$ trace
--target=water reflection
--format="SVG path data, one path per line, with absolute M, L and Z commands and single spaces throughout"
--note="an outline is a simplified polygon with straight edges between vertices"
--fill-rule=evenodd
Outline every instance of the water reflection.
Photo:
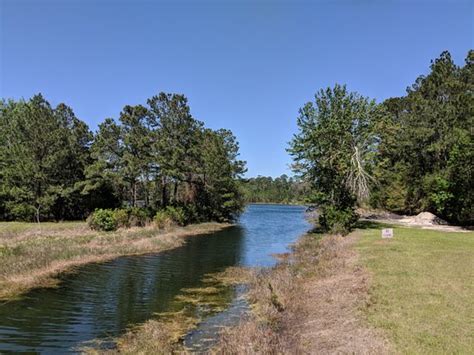
M 203 275 L 221 271 L 227 267 L 235 265 L 271 265 L 274 261 L 269 254 L 285 251 L 286 247 L 309 227 L 303 219 L 303 207 L 275 206 L 250 206 L 241 218 L 240 225 L 206 236 L 191 237 L 183 247 L 159 254 L 141 256 L 123 257 L 107 263 L 87 265 L 78 269 L 76 274 L 65 276 L 58 288 L 31 291 L 23 300 L 0 304 L 0 352 L 13 351 L 30 351 L 50 353 L 70 351 L 81 343 L 92 339 L 119 336 L 130 325 L 144 322 L 156 313 L 180 310 L 183 305 L 174 300 L 183 288 L 194 288 L 203 286 Z M 232 289 L 223 295 L 230 304 L 234 294 Z

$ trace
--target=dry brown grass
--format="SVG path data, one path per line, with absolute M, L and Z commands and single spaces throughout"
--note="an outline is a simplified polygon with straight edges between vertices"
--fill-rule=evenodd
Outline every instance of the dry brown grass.
M 293 253 L 285 258 L 273 269 L 260 272 L 250 282 L 248 298 L 253 310 L 238 326 L 224 330 L 219 344 L 212 352 L 218 353 L 241 354 L 319 353 L 386 353 L 390 351 L 389 345 L 382 336 L 366 325 L 360 312 L 366 305 L 367 300 L 368 274 L 358 265 L 357 256 L 352 247 L 357 236 L 353 234 L 345 238 L 330 236 L 319 238 L 313 235 L 304 236 L 294 247 Z
M 56 285 L 57 281 L 56 276 L 60 273 L 70 270 L 74 267 L 88 263 L 106 261 L 120 256 L 153 253 L 177 247 L 184 243 L 184 237 L 212 232 L 228 227 L 228 224 L 208 223 L 172 228 L 165 231 L 152 227 L 139 227 L 121 230 L 114 232 L 100 232 L 92 231 L 83 223 L 46 224 L 40 225 L 21 223 L 0 223 L 0 300 L 7 300 L 12 299 L 35 287 L 48 287 Z

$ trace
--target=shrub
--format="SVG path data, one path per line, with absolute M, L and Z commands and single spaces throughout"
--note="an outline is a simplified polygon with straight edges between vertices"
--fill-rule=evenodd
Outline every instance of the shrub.
M 87 221 L 90 228 L 95 230 L 108 231 L 113 231 L 117 229 L 118 225 L 115 215 L 115 211 L 108 209 L 97 209 L 88 217 Z
M 127 210 L 123 209 L 117 209 L 115 210 L 114 211 L 114 216 L 116 220 L 118 229 L 119 228 L 129 228 L 130 226 L 129 218 L 129 214 Z
M 200 217 L 198 209 L 195 204 L 188 204 L 183 207 L 184 209 L 184 211 L 186 223 L 194 223 L 199 222 L 201 218 Z
M 154 221 L 157 227 L 161 229 L 165 229 L 170 227 L 173 225 L 177 225 L 184 226 L 187 222 L 187 218 L 186 213 L 184 209 L 180 207 L 176 207 L 168 206 L 166 209 L 158 211 L 154 217 Z
M 321 214 L 319 217 L 319 223 L 321 227 L 324 231 L 329 232 L 333 234 L 340 234 L 345 235 L 350 232 L 357 222 L 358 216 L 352 208 L 340 209 L 336 207 L 332 206 L 325 206 L 321 208 Z
M 166 211 L 171 218 L 174 223 L 178 225 L 183 226 L 185 225 L 187 221 L 186 214 L 183 208 L 179 207 L 175 207 L 169 206 L 166 209 Z
M 173 225 L 173 221 L 169 214 L 166 210 L 161 210 L 156 213 L 154 220 L 155 224 L 158 228 L 162 229 L 166 229 L 172 226 Z
M 133 207 L 129 209 L 129 225 L 132 226 L 137 226 L 142 227 L 147 225 L 150 221 L 150 219 L 146 209 L 135 207 Z

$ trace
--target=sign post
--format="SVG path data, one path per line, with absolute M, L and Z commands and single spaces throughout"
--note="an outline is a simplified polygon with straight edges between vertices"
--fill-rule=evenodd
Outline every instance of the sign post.
M 392 228 L 388 228 L 386 229 L 382 229 L 382 238 L 386 239 L 389 238 L 393 238 L 393 230 Z

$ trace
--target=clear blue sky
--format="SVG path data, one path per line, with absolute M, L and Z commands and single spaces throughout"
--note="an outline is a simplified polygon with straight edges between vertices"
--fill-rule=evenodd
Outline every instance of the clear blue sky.
M 248 176 L 288 174 L 290 159 L 284 150 L 296 130 L 297 109 L 311 99 L 318 89 L 337 83 L 346 83 L 349 89 L 380 100 L 392 96 L 401 96 L 418 75 L 426 73 L 431 60 L 445 50 L 449 50 L 458 64 L 462 64 L 468 50 L 473 47 L 473 6 L 471 1 L 378 1 L 374 0 L 346 1 L 229 1 L 183 1 L 31 0 L 0 0 L 1 42 L 0 96 L 4 98 L 27 98 L 40 91 L 53 104 L 65 101 L 93 130 L 106 117 L 116 118 L 124 104 L 145 103 L 146 99 L 161 91 L 184 93 L 189 99 L 193 115 L 212 128 L 230 128 L 236 135 L 241 145 L 241 157 L 248 162 Z

